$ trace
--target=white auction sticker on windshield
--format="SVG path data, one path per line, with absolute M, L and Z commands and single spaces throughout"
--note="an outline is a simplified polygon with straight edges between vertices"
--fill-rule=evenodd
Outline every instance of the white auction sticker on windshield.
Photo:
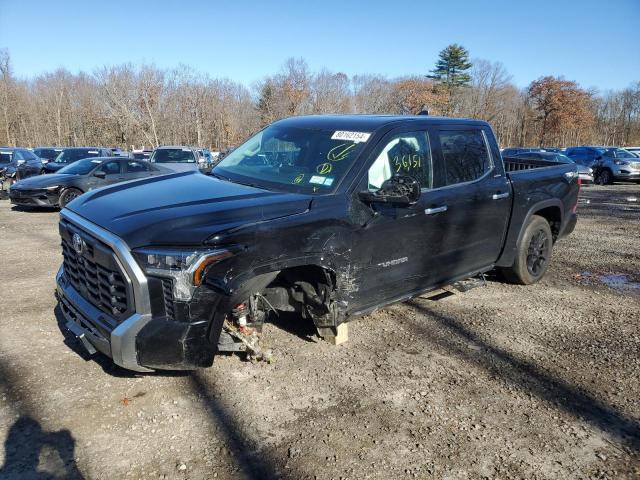
M 369 138 L 371 134 L 364 132 L 342 131 L 335 131 L 331 138 L 333 140 L 338 140 L 351 141 L 355 143 L 366 142 Z
M 96 154 L 100 153 L 97 151 L 93 151 L 91 150 L 87 152 L 90 154 Z
M 92 160 L 91 163 L 95 163 L 97 164 L 102 163 L 102 160 Z
M 309 183 L 320 184 L 324 184 L 326 177 L 322 176 L 312 176 L 309 181 Z

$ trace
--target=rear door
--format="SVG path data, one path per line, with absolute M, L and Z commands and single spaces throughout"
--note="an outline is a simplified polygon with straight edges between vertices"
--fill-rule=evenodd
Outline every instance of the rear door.
M 434 167 L 443 170 L 442 186 L 424 194 L 425 208 L 447 208 L 441 213 L 443 220 L 438 223 L 438 247 L 440 259 L 436 268 L 438 272 L 438 283 L 486 268 L 494 263 L 501 252 L 511 209 L 511 188 L 504 171 L 498 148 L 490 129 L 481 126 L 465 125 L 455 126 L 443 125 L 433 133 L 434 157 Z

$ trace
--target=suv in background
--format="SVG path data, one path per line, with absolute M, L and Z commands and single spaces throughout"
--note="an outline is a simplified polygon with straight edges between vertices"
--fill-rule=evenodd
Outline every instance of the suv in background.
M 640 159 L 636 158 L 634 154 L 624 149 L 613 147 L 589 146 L 568 148 L 566 155 L 577 163 L 590 167 L 594 170 L 595 183 L 610 184 L 616 181 L 640 181 Z
M 199 161 L 201 157 L 197 149 L 185 146 L 163 146 L 155 149 L 152 154 L 149 160 L 152 163 L 156 163 L 176 172 L 192 171 L 201 169 Z
M 43 164 L 45 164 L 49 162 L 53 162 L 57 157 L 64 149 L 61 147 L 38 147 L 33 149 L 33 153 L 40 158 Z
M 55 160 L 47 163 L 44 167 L 45 173 L 54 173 L 69 164 L 81 159 L 95 157 L 110 157 L 114 155 L 110 148 L 96 147 L 72 147 L 70 148 L 66 148 L 57 156 Z
M 44 165 L 39 157 L 34 154 L 31 150 L 24 148 L 0 147 L 0 172 L 1 176 L 7 179 L 10 184 L 18 180 L 26 178 L 35 175 L 39 175 L 43 173 Z

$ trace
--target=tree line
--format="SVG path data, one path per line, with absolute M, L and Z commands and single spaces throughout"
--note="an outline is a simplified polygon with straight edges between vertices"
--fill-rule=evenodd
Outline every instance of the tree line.
M 472 58 L 464 47 L 454 44 L 441 51 L 433 70 L 425 74 L 395 78 L 372 74 L 350 76 L 329 70 L 311 71 L 305 60 L 293 58 L 286 60 L 278 72 L 267 76 L 250 87 L 228 79 L 214 78 L 183 65 L 173 69 L 161 69 L 149 64 L 106 66 L 89 73 L 73 74 L 63 68 L 29 78 L 19 78 L 13 71 L 8 50 L 0 50 L 0 145 L 23 146 L 55 145 L 59 146 L 100 145 L 127 148 L 168 144 L 195 145 L 220 150 L 235 145 L 268 123 L 292 115 L 328 113 L 415 114 L 426 108 L 430 114 L 483 119 L 491 123 L 502 145 L 559 146 L 583 144 L 640 145 L 640 81 L 622 90 L 602 93 L 582 88 L 576 82 L 548 75 L 535 80 L 525 89 L 516 87 L 503 63 Z

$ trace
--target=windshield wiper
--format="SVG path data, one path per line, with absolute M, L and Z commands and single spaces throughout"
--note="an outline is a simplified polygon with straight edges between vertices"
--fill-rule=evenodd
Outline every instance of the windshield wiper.
M 223 176 L 217 173 L 212 172 L 209 174 L 221 180 L 227 181 L 233 183 L 232 180 L 228 177 Z
M 234 180 L 229 177 L 224 176 L 217 173 L 212 172 L 211 175 L 215 177 L 228 182 L 256 188 L 263 188 L 253 183 L 247 183 Z

